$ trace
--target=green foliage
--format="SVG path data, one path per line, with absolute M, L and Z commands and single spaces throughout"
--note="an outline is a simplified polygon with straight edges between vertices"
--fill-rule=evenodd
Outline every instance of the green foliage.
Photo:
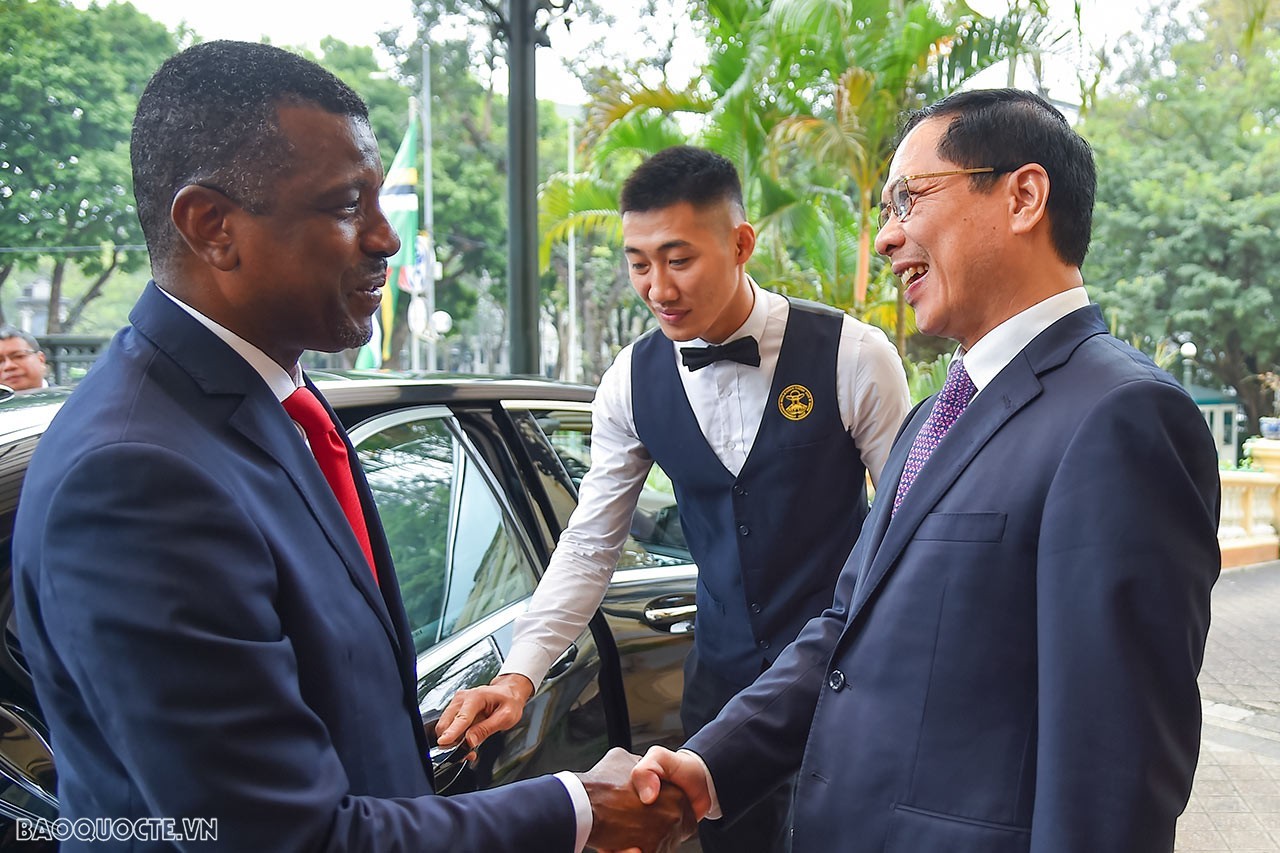
M 382 44 L 395 63 L 398 83 L 414 92 L 422 91 L 424 42 L 429 44 L 431 84 L 434 245 L 442 274 L 437 280 L 436 305 L 454 316 L 454 336 L 494 339 L 492 326 L 507 304 L 507 104 L 493 84 L 504 75 L 499 5 L 474 0 L 444 0 L 416 5 L 413 39 L 405 39 L 400 32 L 382 33 Z M 543 179 L 566 161 L 565 124 L 551 104 L 539 104 L 538 162 Z M 478 354 L 477 364 L 492 363 L 495 353 Z
M 1182 29 L 1160 53 L 1137 56 L 1119 94 L 1100 98 L 1082 129 L 1097 151 L 1100 176 L 1093 245 L 1084 270 L 1096 299 L 1116 319 L 1120 336 L 1137 338 L 1143 349 L 1154 350 L 1163 342 L 1193 339 L 1199 350 L 1197 368 L 1216 384 L 1236 388 L 1254 429 L 1265 404 L 1257 376 L 1280 365 L 1280 284 L 1275 271 L 1280 268 L 1280 128 L 1280 30 L 1274 25 L 1255 31 L 1247 48 L 1233 19 L 1205 18 L 1203 32 Z
M 906 369 L 911 400 L 914 404 L 941 391 L 949 370 L 953 355 L 951 352 L 945 352 L 930 362 L 908 363 Z
M 29 251 L 0 256 L 0 266 L 12 259 L 29 266 L 48 256 L 54 263 L 52 300 L 58 299 L 67 264 L 74 264 L 93 280 L 87 295 L 91 298 L 115 269 L 134 270 L 146 265 L 144 251 L 116 252 L 111 247 L 143 243 L 133 206 L 128 149 L 131 122 L 137 99 L 154 69 L 178 47 L 178 37 L 128 4 L 94 5 L 82 10 L 60 0 L 0 0 L 0 245 Z M 49 253 L 44 247 L 106 247 L 95 251 Z
M 406 131 L 409 118 L 409 89 L 399 82 L 386 76 L 382 71 L 371 47 L 351 45 L 332 37 L 321 40 L 321 55 L 313 58 L 355 90 L 368 103 L 370 124 L 378 141 L 384 166 L 389 166 Z
M 619 159 L 633 167 L 633 158 L 686 140 L 720 152 L 736 164 L 743 179 L 745 203 L 760 235 L 752 273 L 781 291 L 828 302 L 885 325 L 905 352 L 905 338 L 914 328 L 896 288 L 872 250 L 875 200 L 891 157 L 901 112 L 954 90 L 976 73 L 1042 36 L 1044 3 L 1018 3 L 1004 19 L 985 19 L 958 3 L 944 7 L 921 0 L 693 0 L 690 18 L 707 28 L 708 60 L 688 90 L 617 74 L 596 90 L 587 116 L 588 170 L 607 186 L 620 182 Z M 557 241 L 570 219 L 614 228 L 613 220 L 571 191 L 544 192 L 547 242 Z

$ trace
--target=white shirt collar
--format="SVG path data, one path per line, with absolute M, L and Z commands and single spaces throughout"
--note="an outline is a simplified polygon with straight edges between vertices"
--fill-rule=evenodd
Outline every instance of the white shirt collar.
M 978 392 L 988 384 L 1039 334 L 1065 316 L 1090 304 L 1084 286 L 1072 288 L 1047 298 L 1015 315 L 991 330 L 967 351 L 957 350 L 956 356 L 962 356 L 965 367 Z
M 258 348 L 161 288 L 157 287 L 162 293 L 224 342 L 238 354 L 261 376 L 278 400 L 282 401 L 293 393 L 302 383 L 300 370 L 295 364 L 292 375 Z

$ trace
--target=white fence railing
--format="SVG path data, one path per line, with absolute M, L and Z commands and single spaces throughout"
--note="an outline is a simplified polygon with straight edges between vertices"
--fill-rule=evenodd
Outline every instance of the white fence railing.
M 1222 503 L 1218 536 L 1222 554 L 1222 565 L 1226 568 L 1277 559 L 1280 555 L 1280 475 L 1267 472 L 1221 471 Z

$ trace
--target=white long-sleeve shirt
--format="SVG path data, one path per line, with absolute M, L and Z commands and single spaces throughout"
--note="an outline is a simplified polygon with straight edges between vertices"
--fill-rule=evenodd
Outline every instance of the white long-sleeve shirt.
M 623 349 L 601 380 L 592 408 L 591 467 L 579 486 L 579 500 L 526 613 L 515 622 L 513 646 L 500 672 L 525 675 L 537 686 L 552 663 L 582 631 L 601 602 L 630 529 L 638 498 L 653 461 L 636 434 L 631 395 L 631 345 Z M 728 470 L 736 476 L 741 471 L 753 446 L 770 394 L 790 308 L 786 298 L 761 289 L 751 283 L 756 298 L 748 319 L 725 342 L 752 335 L 759 343 L 761 362 L 758 368 L 723 360 L 692 372 L 679 363 L 680 346 L 706 346 L 708 342 L 697 340 L 675 346 L 676 368 L 704 438 Z M 894 437 L 910 405 L 904 369 L 896 351 L 881 330 L 845 316 L 835 365 L 839 414 L 875 484 L 878 480 Z

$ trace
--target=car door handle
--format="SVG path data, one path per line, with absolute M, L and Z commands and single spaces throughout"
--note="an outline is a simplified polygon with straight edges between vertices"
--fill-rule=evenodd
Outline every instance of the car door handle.
M 660 597 L 649 602 L 644 609 L 644 620 L 649 626 L 661 631 L 677 634 L 694 632 L 697 609 L 695 596 L 688 594 L 675 594 Z
M 544 680 L 553 679 L 567 672 L 575 661 L 578 655 L 579 650 L 576 644 L 571 643 L 564 653 L 551 665 L 547 672 Z
M 439 715 L 437 714 L 423 721 L 429 745 L 429 757 L 431 761 L 435 792 L 441 793 L 455 782 L 466 766 L 466 758 L 469 753 L 466 738 L 449 747 L 440 746 L 436 741 L 435 733 Z
M 457 779 L 465 768 L 468 751 L 465 739 L 458 744 L 448 748 L 437 746 L 431 748 L 430 752 L 434 781 L 434 788 L 437 793 L 446 791 Z

